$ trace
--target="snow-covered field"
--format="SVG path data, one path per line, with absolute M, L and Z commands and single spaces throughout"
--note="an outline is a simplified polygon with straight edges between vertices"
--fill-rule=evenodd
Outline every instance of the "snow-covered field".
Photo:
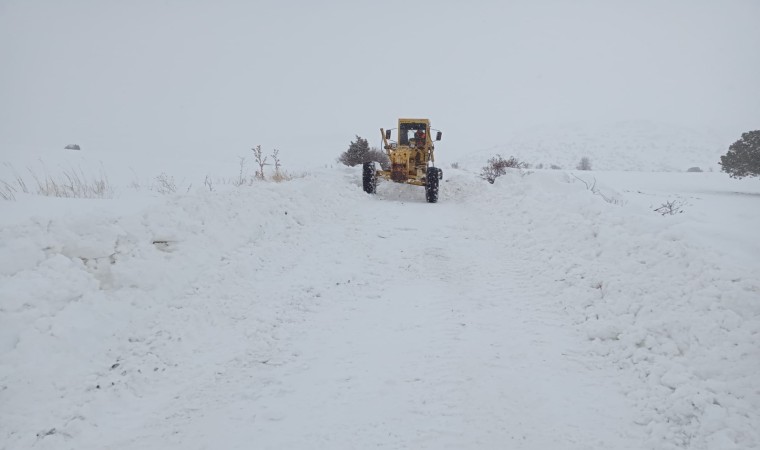
M 112 175 L 113 199 L 62 199 L 16 193 L 16 201 L 0 201 L 0 449 L 279 449 L 284 448 L 751 449 L 760 447 L 760 206 L 758 180 L 733 180 L 721 173 L 596 172 L 537 171 L 504 176 L 491 186 L 471 171 L 445 169 L 440 204 L 426 204 L 421 188 L 385 183 L 374 198 L 361 192 L 360 169 L 317 169 L 285 183 L 258 182 L 238 187 L 218 181 L 210 192 L 203 178 L 216 168 L 204 163 L 174 163 L 178 192 L 166 196 L 148 188 L 163 168 L 151 162 L 132 175 Z M 684 212 L 663 216 L 652 210 L 671 200 Z M 216 171 L 217 180 L 236 177 L 236 160 Z

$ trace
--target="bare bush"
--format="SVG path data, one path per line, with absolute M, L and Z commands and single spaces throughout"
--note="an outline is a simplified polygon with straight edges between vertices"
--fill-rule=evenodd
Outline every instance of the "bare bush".
M 259 168 L 254 177 L 261 180 L 265 180 L 264 167 L 269 164 L 267 162 L 268 157 L 263 154 L 263 150 L 261 149 L 261 145 L 257 145 L 257 146 L 251 149 L 254 154 L 254 158 Z
M 492 184 L 495 182 L 496 178 L 506 174 L 508 169 L 512 168 L 520 170 L 528 167 L 527 163 L 518 160 L 512 156 L 508 159 L 504 159 L 502 156 L 497 154 L 488 160 L 487 165 L 483 167 L 480 176 Z
M 214 192 L 213 181 L 208 174 L 207 174 L 204 181 L 204 185 L 210 192 Z
M 279 157 L 279 150 L 274 148 L 272 155 L 271 155 L 274 162 L 274 168 L 273 181 L 278 182 L 284 181 L 285 179 L 284 175 L 281 169 L 281 161 Z
M 622 205 L 624 202 L 617 198 L 605 195 L 596 185 L 596 178 L 593 178 L 593 181 L 588 181 L 581 178 L 573 174 L 573 176 L 584 184 L 587 190 L 588 190 L 594 194 L 600 196 L 605 202 L 616 205 Z
M 673 215 L 680 214 L 684 212 L 682 208 L 687 204 L 683 201 L 678 199 L 671 201 L 667 201 L 653 210 L 664 216 L 667 215 Z
M 551 164 L 550 167 L 550 169 L 555 170 L 560 170 L 563 168 L 560 166 L 555 164 Z
M 703 170 L 699 167 L 689 167 L 691 168 L 687 169 L 687 172 L 703 172 Z
M 162 194 L 170 194 L 176 192 L 177 188 L 174 178 L 163 172 L 155 178 L 156 185 L 155 186 L 156 191 Z
M 239 159 L 239 171 L 237 179 L 233 182 L 234 185 L 238 187 L 246 183 L 247 178 L 244 173 L 245 169 L 246 158 L 244 157 L 238 157 Z
M 460 164 L 457 162 L 453 162 L 455 163 L 451 163 L 450 166 L 453 169 L 458 169 L 460 168 Z

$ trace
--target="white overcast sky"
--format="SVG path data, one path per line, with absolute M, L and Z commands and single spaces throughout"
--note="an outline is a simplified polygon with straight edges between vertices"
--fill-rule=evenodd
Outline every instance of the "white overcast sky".
M 716 130 L 729 136 L 760 127 L 760 0 L 524 1 L 306 1 L 214 1 L 0 0 L 0 152 L 62 147 L 76 142 L 89 152 L 133 152 L 231 157 L 257 144 L 280 149 L 284 159 L 330 163 L 358 133 L 377 145 L 380 127 L 393 127 L 397 117 L 428 117 L 445 135 L 439 149 L 476 150 L 504 142 L 504 135 L 524 127 L 557 122 L 647 119 Z

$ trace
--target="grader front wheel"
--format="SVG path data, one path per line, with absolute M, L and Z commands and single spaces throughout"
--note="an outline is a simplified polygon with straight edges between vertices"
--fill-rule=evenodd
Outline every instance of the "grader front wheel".
M 439 168 L 432 167 L 427 168 L 426 177 L 425 187 L 426 199 L 428 203 L 436 203 L 438 199 L 439 183 L 439 178 L 442 174 Z
M 375 194 L 377 185 L 377 171 L 376 173 L 374 162 L 367 162 L 363 164 L 363 189 L 366 193 L 371 194 Z

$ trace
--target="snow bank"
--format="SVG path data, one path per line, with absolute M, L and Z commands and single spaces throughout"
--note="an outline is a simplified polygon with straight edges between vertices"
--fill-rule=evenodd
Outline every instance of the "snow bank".
M 504 255 L 517 254 L 531 256 L 538 264 L 537 280 L 551 279 L 558 305 L 568 311 L 588 337 L 592 350 L 613 362 L 621 372 L 634 372 L 640 381 L 626 387 L 629 395 L 641 408 L 640 424 L 648 428 L 651 448 L 756 448 L 760 443 L 760 393 L 757 375 L 760 371 L 760 265 L 744 265 L 721 245 L 700 239 L 692 224 L 700 219 L 688 210 L 683 214 L 663 217 L 637 202 L 627 202 L 634 195 L 615 195 L 611 203 L 587 190 L 587 186 L 567 174 L 545 172 L 522 176 L 513 173 L 499 179 L 486 194 L 469 198 L 489 219 L 495 242 L 499 242 L 498 236 L 509 236 Z M 757 229 L 760 219 L 754 215 L 750 222 L 734 224 L 743 233 Z M 614 192 L 608 186 L 599 184 L 600 192 Z M 714 205 L 726 200 L 718 197 Z
M 158 197 L 124 198 L 112 201 L 44 198 L 25 197 L 16 202 L 3 202 L 0 224 L 0 405 L 0 447 L 5 449 L 81 447 L 83 435 L 97 436 L 93 442 L 102 442 L 113 425 L 128 430 L 143 411 L 121 411 L 119 405 L 144 397 L 143 409 L 170 402 L 173 394 L 196 378 L 220 369 L 236 343 L 258 336 L 263 349 L 271 345 L 275 329 L 287 304 L 276 304 L 277 293 L 256 291 L 256 267 L 283 263 L 289 250 L 271 246 L 270 241 L 282 242 L 302 229 L 328 226 L 345 199 L 364 195 L 357 186 L 340 182 L 325 184 L 315 176 L 280 184 L 260 182 L 233 190 Z M 229 282 L 251 281 L 233 291 L 250 297 L 250 301 L 239 301 L 241 312 L 230 315 L 242 318 L 251 302 L 261 326 L 241 331 L 228 316 L 217 312 L 230 300 L 217 297 L 204 277 L 215 276 L 224 284 L 224 267 L 245 251 L 249 274 L 237 273 Z M 51 203 L 65 206 L 47 212 L 39 207 Z M 198 342 L 203 335 L 217 337 L 213 342 Z M 206 355 L 189 366 L 194 354 Z M 100 418 L 108 416 L 117 420 L 104 422 Z

